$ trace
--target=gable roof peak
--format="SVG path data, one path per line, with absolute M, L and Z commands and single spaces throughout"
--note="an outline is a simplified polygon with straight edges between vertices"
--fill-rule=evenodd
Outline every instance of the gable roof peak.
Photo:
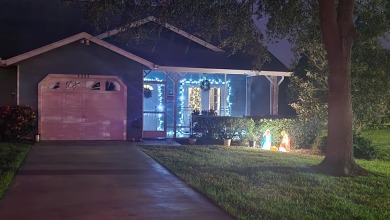
M 103 47 L 140 63 L 152 69 L 156 66 L 155 64 L 138 56 L 124 50 L 95 37 L 85 32 L 80 33 L 61 40 L 36 49 L 22 54 L 8 59 L 1 61 L 1 65 L 5 66 L 9 66 L 22 61 L 30 58 L 47 52 L 60 47 L 80 40 L 81 43 L 86 43 L 85 40 L 92 42 Z
M 152 21 L 157 23 L 172 31 L 201 45 L 213 51 L 220 52 L 225 52 L 225 51 L 218 47 L 199 38 L 191 34 L 172 25 L 168 23 L 161 24 L 154 16 L 148 16 L 150 17 L 133 22 L 128 25 L 124 27 L 121 27 L 110 30 L 98 35 L 96 35 L 96 38 L 102 39 L 113 36 L 117 34 L 125 31 L 129 28 L 137 27 Z

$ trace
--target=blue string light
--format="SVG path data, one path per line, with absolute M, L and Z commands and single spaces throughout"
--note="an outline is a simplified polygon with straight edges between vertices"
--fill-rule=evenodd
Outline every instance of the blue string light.
M 182 128 L 187 124 L 184 122 L 184 118 L 185 114 L 184 111 L 186 107 L 185 105 L 185 101 L 188 101 L 185 92 L 185 87 L 191 86 L 195 87 L 199 87 L 200 83 L 206 79 L 206 77 L 200 77 L 197 81 L 190 78 L 186 78 L 179 81 L 178 102 L 177 101 L 179 111 L 177 116 L 179 119 L 177 122 L 176 127 L 178 127 L 177 132 L 180 133 L 186 134 L 186 128 Z M 157 90 L 158 102 L 156 106 L 156 111 L 160 113 L 157 114 L 158 121 L 157 130 L 162 131 L 164 130 L 165 122 L 164 112 L 166 111 L 165 106 L 165 84 L 157 84 Z M 232 89 L 230 80 L 226 81 L 219 78 L 213 79 L 208 78 L 207 80 L 210 82 L 212 88 L 216 86 L 223 89 L 227 87 L 226 96 L 227 99 L 225 108 L 226 116 L 230 116 L 232 103 L 230 102 Z M 153 76 L 149 76 L 145 77 L 145 83 L 149 82 L 160 83 L 165 83 L 165 73 L 164 76 L 158 77 Z M 174 135 L 174 131 L 167 131 L 167 136 L 170 137 Z

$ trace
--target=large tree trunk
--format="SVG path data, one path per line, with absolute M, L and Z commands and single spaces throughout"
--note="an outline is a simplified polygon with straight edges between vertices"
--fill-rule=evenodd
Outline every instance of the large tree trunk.
M 339 0 L 337 5 L 335 0 L 318 0 L 320 13 L 320 23 L 322 35 L 327 55 L 329 67 L 329 72 L 328 81 L 329 85 L 328 108 L 328 137 L 327 148 L 324 160 L 316 167 L 319 171 L 330 175 L 339 176 L 344 176 L 361 174 L 364 170 L 355 163 L 353 156 L 353 142 L 352 123 L 353 123 L 350 84 L 350 63 L 353 39 L 356 37 L 356 31 L 353 25 L 352 17 L 353 13 L 354 0 Z

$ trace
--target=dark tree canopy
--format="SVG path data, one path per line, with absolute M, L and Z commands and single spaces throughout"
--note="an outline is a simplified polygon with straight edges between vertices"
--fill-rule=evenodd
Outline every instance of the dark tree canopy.
M 253 21 L 254 1 L 240 1 L 232 0 L 218 1 L 208 0 L 186 1 L 162 0 L 126 0 L 116 1 L 110 0 L 80 1 L 76 0 L 66 2 L 82 4 L 85 9 L 87 16 L 95 25 L 102 32 L 120 27 L 129 30 L 123 32 L 126 38 L 138 42 L 143 40 L 153 33 L 160 33 L 166 23 L 170 24 L 178 28 L 201 38 L 208 42 L 210 42 L 232 54 L 240 51 L 248 53 L 256 56 L 254 64 L 254 68 L 259 69 L 264 62 L 268 59 L 266 47 L 263 44 L 263 36 Z M 145 19 L 150 16 L 154 16 L 155 22 L 163 25 L 149 26 L 141 25 L 134 27 L 139 22 Z

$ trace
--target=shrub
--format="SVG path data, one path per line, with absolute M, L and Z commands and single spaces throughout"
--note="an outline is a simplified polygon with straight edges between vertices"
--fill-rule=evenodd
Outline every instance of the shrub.
M 293 134 L 295 129 L 295 119 L 287 118 L 260 118 L 255 120 L 259 128 L 258 128 L 261 133 L 261 135 L 268 129 L 270 130 L 272 137 L 273 144 L 281 141 L 281 137 L 280 132 L 284 130 L 285 131 L 291 136 L 295 136 L 291 134 Z
M 353 136 L 353 154 L 355 158 L 370 160 L 378 158 L 379 154 L 379 151 L 372 145 L 372 141 L 368 139 L 361 136 L 360 133 L 354 133 Z M 324 152 L 326 151 L 327 135 L 319 137 L 319 138 L 320 144 L 319 142 L 318 148 Z
M 259 131 L 256 127 L 256 125 L 255 121 L 251 118 L 247 121 L 246 126 L 247 124 L 246 130 L 246 132 L 245 136 L 246 140 L 251 141 L 257 141 L 261 135 Z
M 246 118 L 234 117 L 223 116 L 201 115 L 199 116 L 194 114 L 192 118 L 193 122 L 193 131 L 201 134 L 203 138 L 214 139 L 221 139 L 224 137 L 237 137 L 238 139 L 242 138 L 242 132 L 245 128 Z
M 267 118 L 235 117 L 223 116 L 193 115 L 193 128 L 195 132 L 202 134 L 202 138 L 215 139 L 221 139 L 225 136 L 233 136 L 233 139 L 242 141 L 239 144 L 245 144 L 244 140 L 255 139 L 253 135 L 258 135 L 259 139 L 268 128 L 271 131 L 273 143 L 274 144 L 280 143 L 281 139 L 280 132 L 284 130 L 290 137 L 292 146 L 295 148 L 311 148 L 316 138 L 320 133 L 323 126 L 317 123 L 311 122 L 306 122 L 293 118 Z
M 284 130 L 289 135 L 291 142 L 291 146 L 294 148 L 306 148 L 308 149 L 313 147 L 313 144 L 323 128 L 323 125 L 310 121 L 304 121 L 294 118 L 258 118 L 254 120 L 259 127 L 260 131 L 263 133 L 268 129 L 271 131 L 273 143 L 274 144 L 280 143 L 281 139 L 280 132 Z
M 378 158 L 379 154 L 379 151 L 372 145 L 372 141 L 368 139 L 361 136 L 360 133 L 354 133 L 353 138 L 353 149 L 354 157 L 362 159 L 366 159 L 369 160 Z
M 35 129 L 36 123 L 36 115 L 34 111 L 31 107 L 25 106 L 2 106 L 0 109 L 0 139 L 5 140 L 14 140 L 18 139 L 31 132 Z

